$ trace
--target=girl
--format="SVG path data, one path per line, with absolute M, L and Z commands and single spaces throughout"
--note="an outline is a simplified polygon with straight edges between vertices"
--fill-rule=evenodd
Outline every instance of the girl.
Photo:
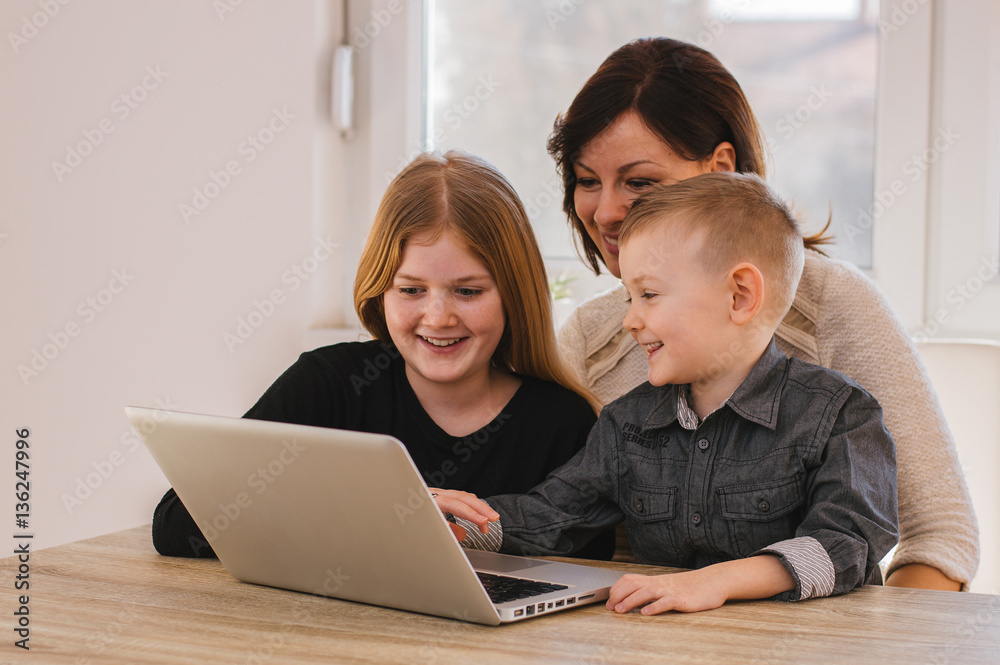
M 402 440 L 429 485 L 487 495 L 527 491 L 582 447 L 595 420 L 595 402 L 563 366 L 557 354 L 545 268 L 523 206 L 508 181 L 493 167 L 477 157 L 451 152 L 418 157 L 396 177 L 383 197 L 359 265 L 354 292 L 355 308 L 362 323 L 375 340 L 332 345 L 302 354 L 244 416 L 251 418 L 388 434 Z M 154 512 L 153 543 L 161 554 L 180 556 L 213 556 L 211 548 L 171 489 Z M 613 545 L 613 533 L 608 532 L 579 555 L 609 558 Z

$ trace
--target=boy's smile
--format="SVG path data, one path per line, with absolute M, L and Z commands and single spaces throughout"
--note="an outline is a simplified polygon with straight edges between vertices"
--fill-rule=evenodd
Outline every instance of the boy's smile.
M 693 408 L 702 417 L 722 404 L 750 371 L 741 353 L 733 351 L 740 345 L 739 327 L 730 318 L 733 297 L 725 274 L 706 270 L 700 257 L 703 241 L 700 233 L 695 232 L 686 237 L 664 226 L 628 237 L 620 252 L 622 277 L 630 298 L 630 308 L 622 324 L 645 350 L 649 367 L 648 381 L 653 385 L 692 384 Z

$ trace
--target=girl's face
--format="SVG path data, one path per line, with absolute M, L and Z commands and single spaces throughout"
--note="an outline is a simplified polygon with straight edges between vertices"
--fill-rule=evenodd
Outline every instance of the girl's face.
M 732 166 L 726 167 L 725 156 L 733 151 L 729 143 L 720 144 L 714 155 L 703 161 L 691 161 L 678 156 L 663 140 L 649 130 L 635 111 L 629 111 L 620 116 L 609 128 L 586 144 L 573 164 L 576 181 L 574 192 L 575 208 L 589 235 L 598 248 L 606 266 L 613 275 L 620 278 L 618 235 L 619 228 L 633 200 L 652 185 L 679 181 L 705 172 L 717 170 L 732 170 Z
M 505 315 L 499 289 L 488 268 L 469 251 L 463 241 L 446 231 L 434 241 L 429 233 L 418 234 L 407 241 L 398 270 L 383 298 L 386 322 L 391 339 L 405 361 L 407 377 L 415 389 L 421 384 L 460 384 L 469 380 L 488 380 L 491 359 L 504 331 Z

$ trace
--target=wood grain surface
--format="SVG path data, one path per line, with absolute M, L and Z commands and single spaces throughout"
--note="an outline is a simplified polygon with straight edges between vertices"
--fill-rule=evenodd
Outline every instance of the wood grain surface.
M 1000 663 L 1000 596 L 868 586 L 843 596 L 792 603 L 761 601 L 736 603 L 708 612 L 650 617 L 612 614 L 600 604 L 494 628 L 237 582 L 217 561 L 162 558 L 152 549 L 148 526 L 30 553 L 30 652 L 15 647 L 19 594 L 13 587 L 19 563 L 15 556 L 0 560 L 2 594 L 0 662 L 57 665 L 176 663 L 474 663 L 608 663 L 861 663 Z M 664 572 L 657 568 L 633 564 L 592 562 L 630 572 Z

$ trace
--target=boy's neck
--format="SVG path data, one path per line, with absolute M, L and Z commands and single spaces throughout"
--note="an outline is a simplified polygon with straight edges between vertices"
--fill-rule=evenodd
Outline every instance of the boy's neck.
M 690 391 L 691 399 L 689 405 L 701 421 L 724 404 L 745 380 L 765 351 L 770 343 L 769 337 L 767 343 L 762 346 L 758 344 L 747 350 L 744 354 L 728 356 L 726 360 L 731 359 L 718 374 L 690 383 Z

